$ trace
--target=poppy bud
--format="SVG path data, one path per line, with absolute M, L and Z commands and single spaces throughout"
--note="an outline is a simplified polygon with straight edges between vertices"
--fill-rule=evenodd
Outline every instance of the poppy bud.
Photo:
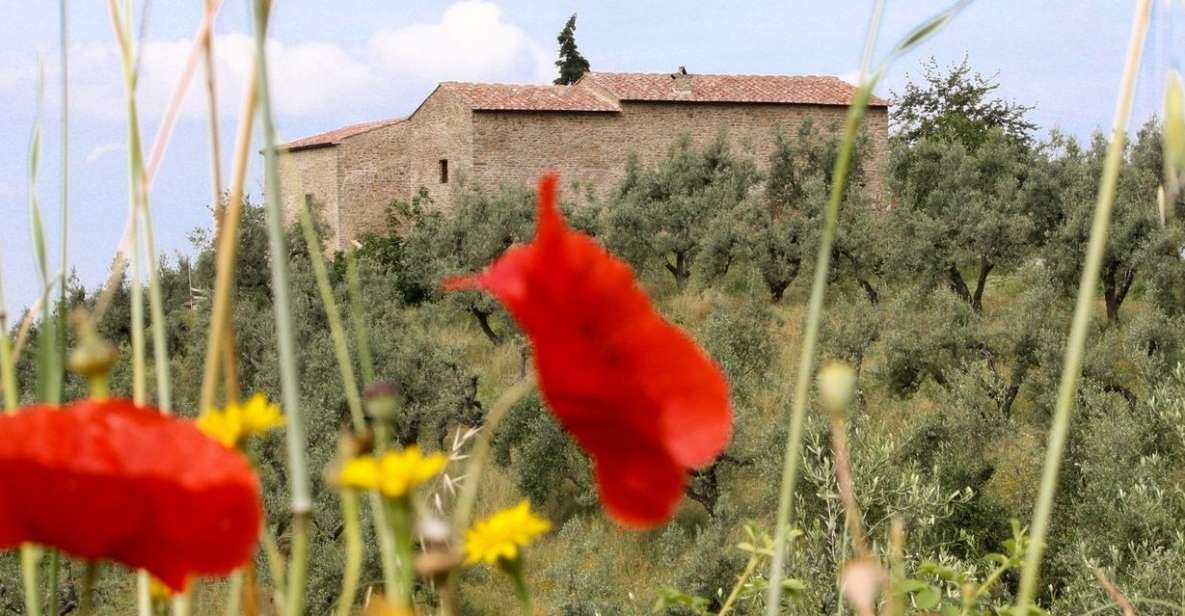
M 422 577 L 439 581 L 456 569 L 460 567 L 464 559 L 460 553 L 447 549 L 434 549 L 417 554 L 414 564 L 417 574 Z
M 80 339 L 79 346 L 73 351 L 68 359 L 68 368 L 90 381 L 106 378 L 118 359 L 118 355 L 114 347 L 98 336 L 93 319 L 86 312 L 76 311 L 73 316 Z
M 826 410 L 834 417 L 841 417 L 845 415 L 848 406 L 854 397 L 856 390 L 856 373 L 847 363 L 839 361 L 833 361 L 824 366 L 818 373 L 818 387 L 821 401 Z
M 858 558 L 848 562 L 843 568 L 841 575 L 842 587 L 843 592 L 849 603 L 860 614 L 873 614 L 880 588 L 886 577 L 884 570 L 876 561 L 870 558 Z
M 381 421 L 392 421 L 395 417 L 398 407 L 398 401 L 399 387 L 393 383 L 380 381 L 372 384 L 365 390 L 366 413 L 374 419 Z

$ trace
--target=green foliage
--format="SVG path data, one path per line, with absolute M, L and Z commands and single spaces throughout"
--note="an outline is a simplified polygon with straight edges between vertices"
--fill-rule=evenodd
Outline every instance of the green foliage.
M 559 70 L 559 76 L 552 82 L 557 85 L 570 85 L 575 83 L 591 68 L 588 60 L 581 55 L 577 47 L 574 33 L 576 26 L 576 14 L 573 13 L 557 37 L 559 45 L 559 58 L 555 63 Z
M 727 219 L 758 181 L 757 170 L 753 162 L 733 155 L 726 137 L 722 134 L 700 150 L 685 136 L 676 141 L 665 158 L 650 168 L 643 168 L 633 159 L 617 192 L 618 197 L 609 209 L 606 242 L 609 248 L 640 268 L 656 261 L 670 273 L 679 288 L 683 288 L 690 278 L 695 261 L 708 244 L 712 229 L 719 224 L 729 224 Z
M 908 143 L 929 140 L 960 144 L 970 151 L 977 150 L 992 130 L 998 130 L 1013 142 L 1026 143 L 1036 126 L 1024 117 L 1032 108 L 1013 101 L 989 98 L 1000 86 L 994 77 L 986 77 L 972 69 L 967 58 L 944 72 L 933 58 L 923 63 L 921 69 L 921 82 L 909 81 L 901 94 L 894 94 L 893 103 L 896 137 Z
M 1118 321 L 1120 308 L 1134 287 L 1138 273 L 1153 270 L 1161 295 L 1160 304 L 1176 313 L 1181 310 L 1170 289 L 1179 282 L 1182 238 L 1179 216 L 1162 227 L 1156 205 L 1162 170 L 1159 122 L 1154 118 L 1141 128 L 1134 143 L 1129 147 L 1120 174 L 1111 225 L 1100 274 L 1100 279 L 1108 320 Z M 1081 170 L 1069 189 L 1070 197 L 1064 200 L 1063 224 L 1050 244 L 1047 255 L 1055 280 L 1068 294 L 1074 290 L 1081 266 L 1081 252 L 1089 232 L 1093 193 L 1101 171 L 1108 142 L 1097 132 L 1089 150 L 1065 152 Z
M 1010 600 L 1022 534 L 1007 521 L 1029 518 L 1061 363 L 1072 292 L 1104 144 L 1099 138 L 1087 149 L 1057 132 L 1032 145 L 1001 126 L 985 126 L 972 143 L 951 137 L 972 124 L 939 123 L 932 132 L 894 144 L 887 203 L 872 193 L 858 170 L 842 206 L 819 353 L 854 363 L 861 377 L 849 434 L 855 490 L 872 543 L 882 561 L 892 518 L 905 520 L 906 614 L 990 613 Z M 660 161 L 632 161 L 623 182 L 602 202 L 569 193 L 563 206 L 570 221 L 633 263 L 662 313 L 689 331 L 729 375 L 735 432 L 725 456 L 688 477 L 687 499 L 670 525 L 647 533 L 625 533 L 600 515 L 590 463 L 535 395 L 520 401 L 496 432 L 481 505 L 528 498 L 558 529 L 530 552 L 527 568 L 540 610 L 557 614 L 717 613 L 736 585 L 735 615 L 762 612 L 767 580 L 762 525 L 772 525 L 785 440 L 786 381 L 798 349 L 802 308 L 796 281 L 814 253 L 836 148 L 832 130 L 808 121 L 791 134 L 777 133 L 769 163 L 749 161 L 722 138 L 703 143 L 681 138 Z M 1092 328 L 1049 546 L 1042 605 L 1053 613 L 1080 613 L 1108 602 L 1091 573 L 1099 566 L 1133 599 L 1182 597 L 1185 454 L 1185 264 L 1180 257 L 1180 215 L 1161 225 L 1153 201 L 1163 168 L 1155 124 L 1147 125 L 1127 152 L 1108 260 L 1116 275 Z M 526 187 L 465 188 L 444 211 L 423 194 L 389 208 L 389 235 L 364 239 L 357 256 L 377 378 L 399 384 L 398 442 L 465 455 L 465 434 L 482 423 L 493 398 L 529 368 L 529 349 L 500 308 L 480 293 L 442 293 L 441 279 L 478 270 L 534 231 L 534 195 Z M 834 573 L 850 556 L 827 425 L 808 419 L 785 609 L 798 613 L 834 613 L 841 602 Z M 326 322 L 303 243 L 291 242 L 289 260 L 302 401 L 308 425 L 310 468 L 320 471 L 336 456 L 338 432 L 349 419 Z M 244 391 L 279 392 L 263 210 L 251 205 L 245 211 L 235 287 L 238 375 Z M 160 264 L 168 349 L 175 374 L 201 373 L 215 260 L 208 234 L 194 233 L 195 255 Z M 315 475 L 309 611 L 320 614 L 333 605 L 341 575 L 340 517 L 332 487 Z M 283 552 L 290 548 L 288 479 L 281 438 L 255 444 L 271 530 Z M 504 580 L 481 569 L 466 572 L 465 613 L 505 613 L 513 603 Z M 126 354 L 129 336 L 129 286 L 119 287 L 99 331 Z M 195 414 L 198 383 L 178 378 L 175 395 L 180 414 Z M 27 401 L 36 378 L 36 354 L 27 349 L 16 369 Z M 341 258 L 329 264 L 337 302 L 349 306 Z M 111 379 L 115 394 L 130 392 L 130 367 L 123 361 Z M 376 553 L 369 549 L 362 576 L 364 584 L 380 579 Z M 70 281 L 68 302 L 92 306 L 96 297 Z M 451 492 L 442 482 L 426 506 L 448 510 Z M 0 607 L 8 595 L 11 562 L 0 564 Z M 66 399 L 85 396 L 81 382 L 69 378 Z M 964 604 L 966 584 L 988 589 Z M 763 562 L 737 584 L 754 557 Z M 1122 303 L 1124 319 L 1108 321 Z M 363 542 L 375 544 L 367 522 Z
M 1026 200 L 1024 187 L 1031 157 L 1028 151 L 999 130 L 992 130 L 985 135 L 978 148 L 972 151 L 961 143 L 925 138 L 913 142 L 897 141 L 892 162 L 891 177 L 898 202 L 892 221 L 899 240 L 887 266 L 897 275 L 911 275 L 936 284 L 946 285 L 977 311 L 981 311 L 989 274 L 994 270 L 1014 267 L 1026 256 L 1029 248 L 1040 239 Z M 963 276 L 964 269 L 975 272 L 974 287 L 969 287 Z

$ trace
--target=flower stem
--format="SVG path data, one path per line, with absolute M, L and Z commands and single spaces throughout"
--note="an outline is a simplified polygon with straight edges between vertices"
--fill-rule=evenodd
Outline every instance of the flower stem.
M 270 525 L 264 527 L 261 540 L 267 560 L 270 573 L 278 604 L 282 604 L 282 599 L 286 592 L 285 567 L 283 556 L 280 552 Z
M 227 599 L 225 609 L 226 616 L 240 616 L 242 599 L 244 576 L 243 569 L 239 568 L 232 573 L 229 579 L 226 594 Z
M 351 319 L 355 336 L 358 356 L 364 384 L 368 386 L 375 381 L 374 364 L 371 351 L 363 308 L 363 298 L 358 267 L 357 258 L 354 251 L 347 251 L 345 256 L 347 268 L 347 276 L 351 313 Z
M 307 203 L 303 202 L 298 207 L 298 217 L 314 274 L 334 345 L 334 350 L 341 378 L 344 392 L 351 415 L 354 431 L 359 434 L 365 430 L 366 424 L 356 378 L 349 353 L 345 330 L 329 278 L 322 251 Z
M 411 609 L 414 595 L 414 569 L 413 516 L 411 508 L 410 496 L 389 501 L 390 506 L 388 510 L 395 543 L 398 560 L 398 572 L 399 576 L 395 587 L 386 591 L 395 593 L 396 607 L 407 609 Z
M 231 298 L 234 279 L 234 270 L 243 205 L 243 194 L 257 99 L 258 83 L 258 71 L 253 71 L 240 108 L 240 123 L 236 137 L 230 189 L 227 195 L 226 205 L 217 220 L 216 253 L 216 273 L 210 323 L 207 341 L 207 350 L 198 407 L 202 410 L 213 407 L 220 352 L 233 355 L 233 340 L 231 334 Z M 222 371 L 230 373 L 233 367 L 224 366 Z M 228 399 L 238 394 L 233 391 L 228 391 Z
M 253 8 L 256 70 L 265 163 L 265 195 L 273 294 L 282 398 L 287 417 L 287 442 L 293 523 L 292 553 L 290 557 L 285 608 L 287 616 L 303 615 L 305 579 L 307 571 L 308 526 L 312 508 L 311 490 L 306 458 L 307 444 L 300 407 L 299 386 L 297 378 L 294 329 L 292 325 L 286 241 L 281 210 L 275 127 L 273 122 L 265 44 L 270 0 L 253 0 Z
M 94 591 L 98 575 L 98 563 L 94 561 L 87 561 L 84 568 L 79 604 L 79 616 L 91 616 L 94 610 Z
M 739 596 L 741 590 L 760 562 L 760 555 L 755 553 L 749 559 L 744 569 L 737 580 L 717 615 L 718 616 L 726 616 L 732 608 Z
M 1127 123 L 1130 115 L 1135 83 L 1139 68 L 1150 16 L 1152 0 L 1140 0 L 1136 8 L 1113 123 L 1112 135 L 1105 160 L 1085 259 L 1078 290 L 1071 331 L 1067 345 L 1056 406 L 1048 440 L 1038 498 L 1033 515 L 1030 540 L 1026 553 L 1014 613 L 1027 615 L 1033 604 L 1037 590 L 1039 569 L 1043 555 L 1057 482 L 1071 415 L 1081 373 L 1086 335 L 1089 324 L 1116 191 L 1118 177 L 1127 142 Z
M 534 385 L 534 378 L 529 374 L 504 391 L 495 402 L 488 413 L 483 427 L 472 449 L 471 456 L 464 475 L 464 481 L 454 511 L 454 527 L 458 537 L 463 537 L 472 517 L 477 497 L 481 474 L 491 446 L 494 432 L 511 408 L 529 392 Z M 459 586 L 456 570 L 449 573 L 444 585 L 445 592 L 455 593 Z M 445 613 L 452 615 L 460 613 L 449 611 L 459 604 L 458 599 L 450 594 L 445 604 L 446 608 Z
M 341 591 L 338 602 L 337 616 L 350 616 L 355 599 L 362 565 L 363 549 L 361 534 L 360 511 L 357 491 L 344 489 L 339 492 L 344 526 L 345 555 L 346 554 Z
M 294 513 L 292 541 L 292 549 L 289 559 L 289 568 L 287 576 L 287 594 L 285 598 L 285 612 L 290 616 L 295 616 L 303 613 L 303 604 L 307 572 L 309 533 L 308 527 L 312 512 Z
M 38 583 L 37 569 L 40 561 L 40 550 L 32 544 L 23 544 L 20 553 L 24 595 L 25 609 L 30 616 L 41 616 L 41 603 L 40 599 L 41 589 Z
M 368 490 L 369 503 L 374 519 L 374 524 L 378 538 L 384 586 L 385 589 L 395 589 L 399 586 L 396 574 L 398 563 L 396 552 L 397 548 L 395 538 L 383 498 L 377 491 Z

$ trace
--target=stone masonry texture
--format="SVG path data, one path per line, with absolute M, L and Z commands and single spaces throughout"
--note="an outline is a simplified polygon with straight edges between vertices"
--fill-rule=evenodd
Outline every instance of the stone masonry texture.
M 682 100 L 696 84 L 695 75 L 629 74 L 599 74 L 630 77 L 630 82 L 644 84 L 650 99 L 670 88 L 671 95 L 664 100 L 625 100 L 600 84 L 613 81 L 586 79 L 572 86 L 502 86 L 495 84 L 441 84 L 407 120 L 381 121 L 340 129 L 288 144 L 281 168 L 283 203 L 289 222 L 301 199 L 315 202 L 330 230 L 326 248 L 331 251 L 348 249 L 353 241 L 370 234 L 386 234 L 386 207 L 395 200 L 409 201 L 423 187 L 437 207 L 449 207 L 454 189 L 469 186 L 493 189 L 503 184 L 532 184 L 542 172 L 558 170 L 563 186 L 603 197 L 621 179 L 631 154 L 647 165 L 663 158 L 676 140 L 687 135 L 699 147 L 724 134 L 734 152 L 751 158 L 760 166 L 767 166 L 777 132 L 792 137 L 808 116 L 823 130 L 839 130 L 847 112 L 846 100 L 823 99 L 823 103 L 729 102 L 719 83 L 739 83 L 751 91 L 770 92 L 766 79 L 792 79 L 733 76 L 713 82 L 712 101 Z M 887 155 L 888 107 L 878 99 L 865 116 L 865 131 L 870 140 L 866 167 L 874 200 L 882 193 Z M 764 95 L 763 100 L 802 100 L 797 82 L 771 82 L 783 88 Z M 824 87 L 815 90 L 835 99 L 852 88 L 833 78 L 791 78 L 815 80 Z M 442 160 L 448 163 L 448 183 L 441 182 Z

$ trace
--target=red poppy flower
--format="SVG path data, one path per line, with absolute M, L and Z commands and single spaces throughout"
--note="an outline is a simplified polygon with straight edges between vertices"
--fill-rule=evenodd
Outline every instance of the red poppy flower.
M 39 406 L 0 418 L 0 550 L 28 542 L 50 546 L 85 560 L 110 559 L 132 568 L 144 568 L 174 590 L 182 590 L 190 576 L 227 574 L 250 559 L 260 531 L 262 512 L 259 481 L 245 457 L 198 432 L 192 423 L 120 400 L 85 400 L 61 409 Z
M 447 289 L 478 288 L 490 293 L 504 305 L 532 341 L 540 391 L 557 418 L 592 458 L 602 501 L 610 515 L 625 526 L 646 528 L 669 520 L 687 482 L 688 469 L 710 463 L 726 446 L 732 428 L 727 382 L 721 371 L 685 333 L 661 318 L 635 280 L 631 268 L 587 236 L 569 229 L 556 207 L 556 175 L 547 175 L 540 180 L 536 237 L 528 244 L 513 247 L 478 275 L 446 280 Z

